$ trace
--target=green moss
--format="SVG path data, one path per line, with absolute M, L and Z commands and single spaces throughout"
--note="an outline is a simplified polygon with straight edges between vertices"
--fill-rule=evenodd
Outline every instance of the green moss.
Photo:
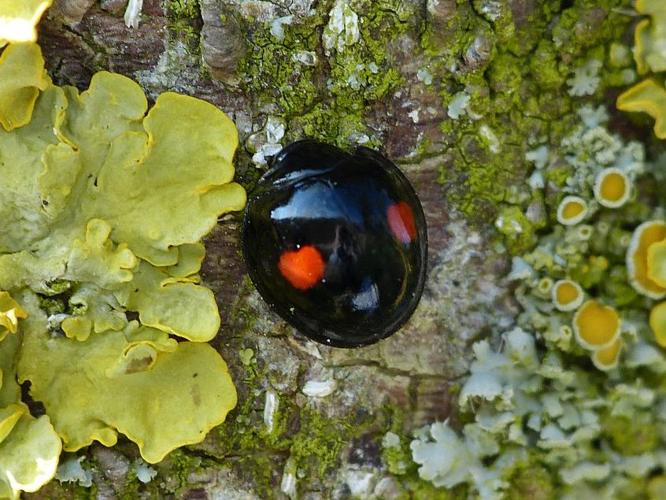
M 393 447 L 384 447 L 382 451 L 382 458 L 388 469 L 391 474 L 400 475 L 405 474 L 409 466 L 412 464 L 411 455 L 408 448 L 408 443 L 401 440 L 400 445 Z
M 158 466 L 160 473 L 160 477 L 165 478 L 163 486 L 166 491 L 173 493 L 180 491 L 188 487 L 189 481 L 188 477 L 202 467 L 202 459 L 198 456 L 192 455 L 179 448 L 170 453 Z
M 519 88 L 522 82 L 523 72 L 521 68 L 522 58 L 515 56 L 508 52 L 500 52 L 494 59 L 492 64 L 488 71 L 488 76 L 490 87 L 496 94 L 508 94 L 515 93 Z
M 629 285 L 628 274 L 625 266 L 613 266 L 607 274 L 607 278 L 601 282 L 601 284 L 606 295 L 613 298 L 614 304 L 619 307 L 626 306 L 632 303 L 638 298 L 638 294 L 633 287 Z
M 507 188 L 526 176 L 531 167 L 524 158 L 529 146 L 548 137 L 549 143 L 556 143 L 569 132 L 576 105 L 566 91 L 566 80 L 573 68 L 592 57 L 604 58 L 604 47 L 626 29 L 629 20 L 617 12 L 617 8 L 630 4 L 628 0 L 598 2 L 578 2 L 560 13 L 560 2 L 540 2 L 532 16 L 516 25 L 509 5 L 499 3 L 497 16 L 491 24 L 498 49 L 489 51 L 489 61 L 478 64 L 461 64 L 472 41 L 487 36 L 484 27 L 486 20 L 480 19 L 478 5 L 475 13 L 460 5 L 447 19 L 439 20 L 438 32 L 427 29 L 422 37 L 422 45 L 426 54 L 432 57 L 433 72 L 442 82 L 440 91 L 445 107 L 451 101 L 451 95 L 462 89 L 471 96 L 470 109 L 475 119 L 444 120 L 441 127 L 448 143 L 460 152 L 450 152 L 451 162 L 442 163 L 440 176 L 450 202 L 462 210 L 471 220 L 489 220 L 496 215 L 498 202 L 505 201 Z M 480 124 L 490 128 L 497 139 L 494 152 L 484 138 Z M 571 172 L 563 170 L 549 180 L 561 186 Z
M 444 18 L 430 18 L 423 30 L 421 37 L 421 45 L 426 55 L 434 58 L 433 70 L 437 73 L 443 72 L 454 64 L 458 64 L 464 51 L 474 40 L 475 32 L 488 23 L 476 16 L 470 3 L 460 3 L 454 11 Z
M 655 422 L 651 413 L 640 413 L 636 412 L 631 418 L 609 416 L 603 420 L 603 424 L 604 434 L 608 436 L 614 448 L 621 453 L 628 455 L 637 455 L 655 450 L 660 443 L 660 432 L 658 428 L 658 424 Z
M 500 233 L 504 235 L 507 246 L 512 253 L 522 253 L 527 251 L 533 246 L 536 241 L 536 237 L 534 233 L 534 229 L 532 225 L 520 208 L 516 206 L 509 206 L 502 209 L 498 218 L 496 226 Z
M 558 60 L 558 54 L 551 40 L 541 40 L 530 60 L 530 72 L 534 76 L 535 80 L 542 88 L 551 89 L 556 89 L 561 87 L 564 83 L 566 76 L 565 72 L 561 70 Z
M 548 169 L 545 176 L 547 181 L 554 184 L 556 187 L 561 188 L 565 186 L 567 179 L 571 177 L 572 173 L 572 167 L 568 165 L 563 165 Z
M 447 500 L 465 500 L 470 498 L 467 486 L 463 484 L 450 489 L 441 488 L 437 488 L 430 483 L 416 477 L 410 477 L 404 482 L 409 492 L 409 499 Z
M 276 485 L 278 485 L 282 475 L 282 457 L 274 456 L 270 454 L 263 454 L 258 451 L 251 454 L 244 455 L 238 458 L 236 463 L 234 464 L 237 475 L 242 480 L 253 485 L 253 492 L 260 498 L 275 498 Z
M 199 0 L 168 0 L 167 7 L 169 16 L 175 18 L 197 18 L 200 14 L 200 9 Z
M 62 483 L 56 480 L 54 480 L 44 486 L 36 493 L 25 493 L 20 497 L 27 500 L 34 499 L 65 500 L 69 500 L 73 499 L 80 500 L 95 500 L 99 498 L 97 485 L 93 482 L 92 487 L 83 487 L 77 483 L 69 482 Z
M 72 288 L 72 282 L 67 280 L 61 279 L 56 279 L 44 284 L 43 293 L 50 296 L 59 295 L 68 291 Z
M 547 469 L 540 465 L 535 464 L 526 467 L 522 467 L 516 470 L 513 475 L 509 478 L 510 486 L 507 490 L 506 500 L 520 500 L 524 499 L 537 500 L 551 500 L 555 498 L 555 489 L 552 476 Z
M 299 477 L 322 477 L 340 465 L 342 450 L 368 425 L 353 425 L 353 417 L 329 418 L 310 408 L 300 408 L 289 402 L 289 397 L 279 397 L 278 409 L 273 416 L 273 429 L 269 431 L 263 420 L 263 404 L 266 393 L 255 390 L 249 390 L 247 399 L 240 399 L 241 403 L 231 421 L 233 425 L 220 427 L 215 442 L 215 456 L 221 458 L 231 454 L 239 458 L 234 463 L 234 467 L 240 476 L 251 480 L 257 493 L 262 496 L 272 494 L 277 476 L 281 476 L 286 458 L 290 458 L 299 472 Z M 244 384 L 239 384 L 239 392 L 248 389 Z M 251 380 L 255 379 L 255 374 L 248 374 Z
M 553 37 L 556 46 L 561 53 L 568 56 L 578 56 L 586 49 L 620 39 L 624 33 L 630 20 L 621 11 L 618 7 L 631 7 L 633 3 L 629 0 L 577 0 L 572 7 L 563 11 L 560 15 L 552 29 Z
M 62 300 L 52 297 L 45 297 L 40 295 L 39 297 L 38 295 L 40 308 L 49 316 L 56 314 L 60 314 L 65 312 L 65 305 Z
M 200 54 L 200 39 L 201 17 L 199 0 L 166 0 L 167 24 L 171 40 L 183 42 L 187 45 L 188 50 L 194 54 Z
M 244 92 L 255 97 L 254 101 L 258 107 L 273 104 L 279 105 L 281 114 L 286 117 L 301 114 L 317 100 L 317 89 L 313 82 L 322 70 L 321 65 L 311 66 L 300 65 L 298 71 L 294 71 L 296 63 L 292 61 L 292 54 L 301 51 L 316 51 L 318 44 L 317 33 L 323 28 L 324 20 L 322 16 L 313 16 L 304 20 L 302 24 L 284 25 L 284 40 L 280 41 L 271 34 L 269 24 L 251 23 L 243 19 L 243 31 L 248 33 L 248 52 L 239 65 L 239 74 L 244 75 L 242 85 Z
M 308 409 L 302 409 L 300 413 L 300 430 L 294 437 L 290 448 L 291 456 L 296 462 L 298 469 L 304 471 L 309 478 L 317 475 L 322 476 L 331 471 L 340 463 L 340 453 L 351 435 L 356 434 L 349 420 L 326 418 L 314 410 Z
M 603 256 L 589 256 L 587 259 L 582 261 L 575 269 L 571 270 L 571 278 L 578 283 L 584 288 L 591 288 L 607 278 L 607 271 L 609 264 L 608 259 Z
M 284 36 L 282 41 L 271 34 L 269 24 L 245 23 L 244 31 L 248 32 L 249 51 L 240 65 L 239 74 L 244 75 L 242 86 L 245 93 L 254 96 L 258 107 L 277 105 L 277 113 L 288 122 L 287 139 L 297 139 L 306 136 L 317 138 L 341 145 L 349 145 L 355 135 L 369 133 L 365 121 L 365 114 L 372 103 L 383 99 L 403 81 L 396 64 L 386 54 L 386 33 L 391 33 L 393 39 L 408 30 L 403 7 L 387 10 L 402 2 L 379 2 L 378 5 L 367 5 L 367 11 L 358 11 L 360 41 L 339 53 L 335 50 L 327 60 L 321 60 L 321 34 L 327 22 L 327 16 L 321 14 L 325 9 L 318 9 L 316 14 L 283 26 Z M 294 60 L 295 55 L 306 52 L 318 54 L 315 65 L 305 65 Z
M 666 478 L 663 474 L 652 478 L 649 482 L 647 488 L 648 496 L 649 500 L 658 500 L 666 497 Z

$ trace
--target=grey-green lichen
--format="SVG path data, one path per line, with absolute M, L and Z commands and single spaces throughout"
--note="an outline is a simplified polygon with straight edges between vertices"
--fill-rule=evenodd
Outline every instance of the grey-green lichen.
M 445 423 L 435 423 L 419 431 L 411 444 L 413 458 L 419 465 L 419 476 L 444 489 L 467 483 L 481 498 L 509 498 L 522 489 L 537 498 L 578 498 L 592 494 L 610 498 L 628 498 L 651 489 L 648 479 L 666 465 L 663 427 L 665 394 L 661 380 L 666 364 L 659 334 L 647 321 L 654 302 L 646 299 L 644 270 L 631 264 L 639 259 L 634 242 L 646 220 L 661 226 L 665 208 L 659 198 L 639 188 L 663 174 L 663 163 L 647 163 L 643 145 L 607 131 L 608 114 L 604 107 L 582 106 L 578 111 L 579 121 L 558 144 L 542 143 L 526 154 L 536 167 L 525 187 L 530 201 L 524 214 L 517 206 L 500 214 L 497 224 L 514 256 L 512 271 L 507 278 L 516 284 L 514 295 L 521 307 L 515 327 L 474 344 L 475 360 L 458 399 L 462 410 L 470 413 L 460 433 Z M 587 204 L 582 220 L 571 223 L 557 207 L 573 195 Z M 537 200 L 541 231 L 527 232 L 523 222 Z M 581 298 L 558 294 L 557 285 L 566 281 L 577 285 Z M 616 175 L 616 190 L 600 187 L 600 182 L 609 174 Z M 548 171 L 565 167 L 567 177 L 553 177 Z M 647 261 L 647 277 L 654 276 L 654 263 Z M 666 235 L 660 228 L 653 237 L 660 242 Z M 619 189 L 631 192 L 626 198 Z M 566 307 L 568 300 L 578 305 Z

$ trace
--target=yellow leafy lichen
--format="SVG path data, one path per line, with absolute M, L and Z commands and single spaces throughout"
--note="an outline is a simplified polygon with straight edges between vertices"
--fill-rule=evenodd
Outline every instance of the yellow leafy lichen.
M 648 257 L 651 246 L 666 239 L 666 222 L 659 220 L 645 221 L 635 229 L 626 256 L 626 263 L 630 281 L 635 290 L 642 294 L 654 299 L 660 299 L 666 296 L 666 289 L 651 279 Z
M 666 90 L 654 79 L 650 78 L 643 81 L 632 87 L 620 95 L 617 100 L 617 108 L 624 111 L 635 112 L 645 112 L 655 119 L 654 132 L 657 137 L 662 138 L 666 138 Z
M 47 416 L 35 418 L 26 413 L 17 422 L 11 432 L 0 444 L 0 497 L 18 498 L 21 491 L 34 492 L 51 479 L 55 474 L 61 449 L 61 442 L 52 427 Z
M 661 347 L 666 347 L 666 301 L 656 305 L 652 308 L 649 320 L 650 326 L 655 336 L 656 341 Z
M 0 48 L 8 42 L 34 42 L 37 37 L 35 27 L 45 10 L 52 4 L 52 0 L 3 0 L 0 4 Z
M 21 404 L 14 403 L 0 409 L 0 443 L 2 443 L 12 430 L 22 415 L 27 413 L 26 407 Z
M 152 463 L 159 461 L 171 450 L 181 445 L 199 442 L 212 427 L 223 422 L 227 413 L 236 403 L 236 394 L 225 364 L 217 352 L 209 344 L 188 342 L 176 343 L 164 333 L 132 323 L 123 331 L 93 334 L 84 342 L 62 338 L 53 338 L 41 328 L 46 317 L 38 310 L 35 297 L 27 297 L 23 300 L 34 309 L 25 323 L 24 345 L 19 368 L 20 377 L 31 381 L 31 395 L 43 402 L 63 442 L 65 450 L 74 451 L 97 440 L 108 446 L 115 444 L 119 431 L 138 444 L 143 458 Z
M 81 341 L 87 340 L 91 333 L 93 328 L 93 322 L 90 318 L 82 316 L 72 316 L 64 319 L 61 324 L 61 328 L 67 337 Z
M 666 71 L 666 3 L 662 0 L 637 0 L 635 5 L 638 12 L 650 16 L 638 22 L 635 32 L 634 58 L 637 68 L 639 74 L 656 73 Z M 631 87 L 617 98 L 617 108 L 624 111 L 637 112 L 645 112 L 655 119 L 654 131 L 656 136 L 662 139 L 666 138 L 666 90 L 663 85 L 663 80 L 649 78 Z
M 36 491 L 54 476 L 61 450 L 61 442 L 47 416 L 36 418 L 31 416 L 26 405 L 20 401 L 20 388 L 16 379 L 16 364 L 20 341 L 18 335 L 11 335 L 0 342 L 0 367 L 2 375 L 0 379 L 0 498 L 19 498 L 21 491 L 32 492 Z
M 220 326 L 220 319 L 213 293 L 207 288 L 192 283 L 186 278 L 175 278 L 145 263 L 135 272 L 135 278 L 129 287 L 129 299 L 127 303 L 130 309 L 139 312 L 140 319 L 142 324 L 195 341 L 207 341 L 213 338 Z M 187 314 L 187 310 L 198 310 L 196 318 Z
M 116 331 L 124 329 L 126 322 L 126 317 L 119 302 L 113 293 L 102 289 L 95 285 L 89 284 L 81 284 L 76 286 L 69 301 L 77 310 L 77 315 L 66 319 L 62 322 L 61 327 L 66 334 L 72 338 L 77 338 L 81 335 L 85 335 L 84 330 L 86 324 L 90 324 L 93 331 L 98 333 L 110 330 Z
M 44 70 L 42 56 L 39 47 L 31 43 L 22 43 L 9 45 L 0 55 L 0 125 L 7 131 L 27 124 L 30 120 L 33 108 L 40 90 L 44 90 L 49 83 L 49 79 Z
M 666 288 L 666 239 L 650 245 L 647 250 L 647 277 L 659 287 Z
M 656 72 L 666 71 L 666 3 L 662 0 L 636 0 L 636 9 L 639 13 L 651 16 L 640 21 L 636 27 L 635 34 L 635 44 L 634 55 L 637 65 L 638 72 L 643 74 L 649 71 Z
M 18 326 L 18 319 L 25 318 L 27 313 L 19 306 L 7 292 L 0 291 L 0 342 L 10 333 L 16 333 Z
M 0 291 L 0 353 L 0 375 L 13 381 L 0 387 L 0 435 L 6 432 L 7 455 L 25 471 L 11 471 L 4 478 L 0 459 L 0 495 L 29 489 L 52 476 L 61 440 L 66 450 L 76 450 L 96 440 L 106 445 L 114 444 L 120 432 L 136 443 L 146 461 L 157 462 L 176 447 L 201 441 L 210 428 L 221 423 L 236 403 L 236 393 L 222 357 L 205 342 L 216 335 L 221 321 L 212 292 L 202 285 L 198 274 L 206 251 L 200 241 L 224 212 L 241 209 L 245 202 L 245 190 L 233 181 L 232 161 L 238 142 L 237 131 L 228 117 L 209 103 L 171 93 L 160 96 L 150 110 L 141 87 L 125 77 L 105 72 L 95 75 L 87 92 L 51 85 L 48 79 L 33 81 L 26 104 L 17 98 L 16 88 L 0 78 L 0 118 L 13 126 L 0 128 L 0 217 L 0 289 L 9 291 L 17 301 L 7 302 Z M 15 72 L 17 50 L 28 56 L 25 70 L 43 76 L 43 60 L 34 43 L 7 47 L 0 60 L 0 76 Z M 47 415 L 36 420 L 22 411 L 17 381 L 30 382 L 31 397 L 44 403 Z M 8 119 L 2 103 L 22 104 L 24 120 Z M 38 463 L 49 467 L 28 471 L 37 464 L 32 445 L 45 452 Z M 138 312 L 139 322 L 128 320 L 126 312 Z M 178 342 L 169 335 L 176 335 L 196 342 Z M 16 458 L 14 449 L 26 454 L 25 462 Z M 30 315 L 16 327 L 15 319 L 25 317 L 24 308 Z M 56 306 L 57 314 L 43 312 Z M 11 357 L 1 353 L 12 348 Z

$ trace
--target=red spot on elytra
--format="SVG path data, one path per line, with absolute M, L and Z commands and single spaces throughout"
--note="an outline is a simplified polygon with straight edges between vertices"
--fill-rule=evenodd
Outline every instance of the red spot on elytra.
M 314 286 L 323 278 L 325 269 L 325 263 L 319 251 L 313 245 L 307 245 L 295 250 L 284 251 L 281 255 L 278 264 L 278 268 L 285 279 L 295 288 L 302 290 L 306 290 Z
M 403 201 L 390 205 L 387 210 L 387 218 L 390 229 L 394 236 L 400 241 L 406 244 L 412 242 L 416 237 L 417 232 L 413 212 L 407 203 Z

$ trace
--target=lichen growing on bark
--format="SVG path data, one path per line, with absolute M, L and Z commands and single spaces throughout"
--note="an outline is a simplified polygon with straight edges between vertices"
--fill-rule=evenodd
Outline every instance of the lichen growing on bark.
M 161 94 L 150 111 L 143 90 L 129 78 L 106 72 L 96 74 L 86 92 L 55 86 L 46 76 L 41 51 L 34 43 L 8 44 L 0 57 L 0 74 L 4 76 L 0 92 L 0 166 L 3 172 L 2 213 L 5 223 L 0 233 L 0 324 L 0 407 L 0 497 L 16 498 L 23 491 L 34 492 L 54 475 L 60 450 L 77 451 L 95 441 L 112 447 L 121 433 L 138 445 L 141 456 L 153 464 L 177 447 L 202 441 L 209 429 L 220 424 L 236 403 L 236 392 L 223 359 L 208 343 L 218 332 L 220 319 L 213 292 L 200 285 L 198 275 L 205 252 L 199 241 L 225 212 L 242 209 L 246 191 L 233 181 L 233 157 L 237 144 L 237 131 L 227 116 L 206 102 L 172 93 Z M 37 400 L 44 410 L 38 411 L 29 405 Z M 191 341 L 178 343 L 170 334 Z M 194 140 L 184 139 L 194 129 Z
M 105 1 L 94 5 L 78 25 L 61 28 L 56 17 L 49 20 L 45 47 L 54 79 L 85 85 L 89 70 L 113 67 L 136 77 L 152 97 L 173 88 L 208 99 L 232 115 L 240 130 L 243 147 L 238 159 L 240 177 L 249 190 L 271 156 L 286 142 L 309 135 L 348 147 L 361 143 L 382 148 L 403 166 L 421 194 L 429 219 L 431 235 L 431 273 L 422 305 L 404 331 L 380 346 L 348 353 L 332 352 L 310 345 L 269 314 L 243 276 L 237 250 L 237 220 L 222 221 L 210 239 L 203 274 L 227 312 L 226 336 L 215 343 L 229 361 L 239 389 L 239 408 L 202 444 L 168 456 L 151 483 L 117 479 L 91 451 L 82 465 L 95 476 L 95 488 L 121 495 L 235 492 L 242 496 L 323 494 L 327 496 L 460 498 L 468 495 L 466 484 L 447 491 L 419 478 L 408 445 L 415 427 L 448 418 L 454 429 L 458 424 L 455 389 L 469 362 L 471 341 L 510 328 L 513 310 L 501 281 L 509 252 L 523 253 L 556 223 L 558 198 L 577 168 L 563 159 L 569 150 L 561 142 L 580 121 L 576 112 L 585 103 L 610 105 L 618 87 L 632 84 L 636 74 L 630 59 L 630 1 L 450 1 L 349 0 L 252 2 L 212 0 L 145 1 L 139 31 L 122 31 L 122 10 Z M 640 301 L 622 269 L 612 264 L 621 252 L 585 260 L 572 271 L 572 279 L 586 288 L 600 287 L 619 304 Z M 505 480 L 514 491 L 548 499 L 561 479 L 532 455 L 517 461 Z M 648 424 L 635 440 L 644 444 L 632 452 L 616 434 L 624 416 L 603 416 L 611 445 L 625 453 L 648 453 L 655 444 Z M 302 389 L 309 380 L 334 380 L 336 389 L 326 397 L 307 396 Z M 631 479 L 626 485 L 659 492 L 659 476 L 651 480 Z M 628 236 L 625 231 L 615 231 L 606 238 L 616 249 Z M 327 449 L 318 454 L 303 442 L 310 434 Z M 398 436 L 400 448 L 382 448 L 388 431 Z M 121 442 L 116 449 L 118 463 L 134 452 Z M 559 158 L 539 175 L 531 175 L 551 154 Z M 582 468 L 570 472 L 568 478 L 600 470 Z M 625 131 L 623 122 L 613 115 L 612 129 Z M 591 190 L 589 214 L 596 213 Z M 46 297 L 43 305 L 58 310 Z M 637 209 L 635 222 L 646 215 Z M 549 288 L 544 281 L 536 294 Z
M 659 376 L 665 370 L 660 323 L 654 320 L 655 302 L 666 293 L 661 287 L 661 247 L 666 236 L 662 199 L 640 186 L 662 176 L 662 162 L 646 163 L 642 143 L 628 142 L 605 128 L 609 116 L 604 107 L 583 106 L 578 112 L 581 121 L 558 144 L 546 143 L 527 154 L 536 167 L 525 189 L 544 203 L 544 213 L 557 213 L 557 222 L 548 221 L 535 239 L 522 248 L 515 244 L 515 235 L 523 232 L 519 223 L 522 212 L 512 218 L 513 226 L 498 218 L 498 228 L 513 227 L 513 232 L 505 231 L 514 258 L 509 280 L 518 284 L 514 294 L 521 307 L 516 327 L 499 335 L 499 344 L 494 350 L 487 339 L 474 344 L 475 360 L 459 397 L 459 405 L 474 417 L 458 434 L 447 423 L 435 423 L 419 431 L 411 445 L 414 460 L 420 464 L 419 475 L 443 488 L 465 483 L 482 498 L 507 497 L 516 489 L 516 472 L 529 455 L 535 466 L 547 473 L 544 494 L 573 499 L 591 492 L 616 499 L 650 491 L 647 479 L 662 468 L 664 442 L 657 426 L 664 418 L 660 402 L 664 396 Z M 550 169 L 569 164 L 568 175 L 558 183 L 545 183 Z M 557 286 L 568 282 L 568 290 L 558 291 Z

